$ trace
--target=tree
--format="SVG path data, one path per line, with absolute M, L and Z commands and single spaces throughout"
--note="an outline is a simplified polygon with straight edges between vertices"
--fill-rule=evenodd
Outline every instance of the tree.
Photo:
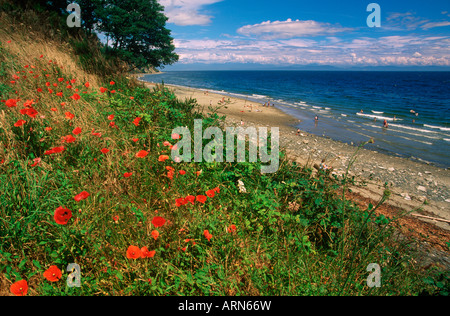
M 131 65 L 131 69 L 147 67 L 148 66 L 159 67 L 172 64 L 178 60 L 178 56 L 174 51 L 173 39 L 170 35 L 170 31 L 165 26 L 167 18 L 163 13 L 164 8 L 155 0 L 116 0 L 108 1 L 98 0 L 102 3 L 96 10 L 95 17 L 97 24 L 98 31 L 104 33 L 112 42 L 112 52 Z

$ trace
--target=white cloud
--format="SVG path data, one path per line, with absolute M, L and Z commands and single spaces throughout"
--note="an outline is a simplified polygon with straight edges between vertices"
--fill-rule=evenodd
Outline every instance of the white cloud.
M 285 21 L 268 21 L 260 23 L 261 24 L 247 25 L 242 27 L 237 30 L 239 34 L 251 37 L 255 37 L 265 39 L 286 39 L 300 37 L 308 37 L 326 35 L 333 35 L 337 33 L 351 31 L 351 28 L 344 28 L 338 25 L 332 25 L 328 23 L 324 23 L 311 20 L 301 21 L 303 20 L 294 20 L 289 19 Z
M 207 25 L 211 23 L 213 16 L 203 13 L 204 7 L 221 1 L 223 0 L 158 0 L 160 4 L 164 6 L 164 12 L 168 19 L 168 23 L 171 23 L 182 26 L 195 25 Z
M 431 28 L 447 26 L 450 26 L 450 21 L 444 21 L 440 22 L 433 22 L 427 23 L 421 26 L 422 29 L 427 30 Z

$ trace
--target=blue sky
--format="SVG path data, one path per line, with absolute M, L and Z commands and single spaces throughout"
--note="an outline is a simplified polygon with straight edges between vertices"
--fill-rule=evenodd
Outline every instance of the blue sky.
M 180 60 L 176 65 L 168 66 L 163 70 L 232 68 L 265 67 L 278 68 L 312 66 L 329 66 L 341 68 L 364 67 L 426 67 L 431 66 L 450 69 L 450 0 L 367 1 L 363 0 L 342 1 L 330 0 L 289 0 L 285 1 L 249 0 L 158 0 L 165 8 L 164 12 L 169 19 L 166 26 L 171 30 Z M 373 11 L 367 12 L 367 6 L 374 1 L 380 8 L 380 27 L 368 27 L 367 18 Z

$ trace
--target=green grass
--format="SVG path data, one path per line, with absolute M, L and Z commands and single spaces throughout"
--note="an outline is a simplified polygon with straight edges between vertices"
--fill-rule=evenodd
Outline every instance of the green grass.
M 171 154 L 164 142 L 176 143 L 171 138 L 171 131 L 177 126 L 187 126 L 192 132 L 194 119 L 203 119 L 203 128 L 225 125 L 224 118 L 213 113 L 205 116 L 198 112 L 195 100 L 179 101 L 164 85 L 151 90 L 125 77 L 105 78 L 103 85 L 110 90 L 102 94 L 97 88 L 85 88 L 79 77 L 74 87 L 86 92 L 77 102 L 69 98 L 74 93 L 63 88 L 63 97 L 35 92 L 37 87 L 45 88 L 45 81 L 53 83 L 58 77 L 71 78 L 57 65 L 50 71 L 43 72 L 44 65 L 36 63 L 36 73 L 51 75 L 19 81 L 13 88 L 10 83 L 10 74 L 23 68 L 1 43 L 0 49 L 0 81 L 1 99 L 17 98 L 16 89 L 21 100 L 17 108 L 8 108 L 2 103 L 0 107 L 5 114 L 0 119 L 0 177 L 0 275 L 10 284 L 21 279 L 28 280 L 30 295 L 263 295 L 395 295 L 448 294 L 448 277 L 443 274 L 433 276 L 419 273 L 412 261 L 409 244 L 396 239 L 390 220 L 375 215 L 376 206 L 360 209 L 337 192 L 345 192 L 348 181 L 345 177 L 332 179 L 322 172 L 315 175 L 310 168 L 290 162 L 281 151 L 279 170 L 273 174 L 260 174 L 261 163 L 174 163 L 170 160 L 158 161 L 160 154 Z M 206 191 L 217 187 L 221 190 L 203 204 L 199 203 L 176 206 L 176 199 L 190 195 L 205 195 Z M 63 144 L 67 149 L 60 154 L 44 155 L 45 150 L 61 145 L 61 136 L 70 135 L 76 126 L 83 128 L 74 143 Z M 366 269 L 371 262 L 381 266 L 382 287 L 369 289 L 366 282 L 369 273 Z M 71 263 L 79 264 L 81 271 L 81 287 L 69 287 L 66 282 L 69 272 L 65 268 Z M 156 250 L 153 258 L 127 259 L 126 252 L 131 245 Z M 41 97 L 35 107 L 39 113 L 33 120 L 19 113 L 23 101 Z M 59 205 L 70 209 L 73 215 L 66 225 L 57 224 L 52 216 Z M 51 283 L 42 275 L 53 264 L 62 271 L 62 279 Z M 163 216 L 168 221 L 161 227 L 155 228 L 151 222 L 154 216 Z M 82 191 L 90 192 L 90 197 L 78 202 L 73 197 Z M 28 122 L 19 128 L 12 125 L 22 116 Z M 239 193 L 238 180 L 244 181 L 247 193 Z M 150 153 L 144 158 L 136 158 L 135 154 L 142 149 Z M 73 121 L 64 118 L 65 110 L 75 114 Z M 173 180 L 168 177 L 167 166 L 174 168 Z M 131 123 L 137 116 L 142 118 L 138 127 Z M 40 157 L 42 162 L 32 168 L 33 159 Z M 232 224 L 237 226 L 236 232 L 228 232 L 227 228 Z M 213 235 L 210 241 L 204 237 L 205 229 Z M 152 235 L 154 229 L 161 233 L 156 240 Z M 101 133 L 102 137 L 91 135 L 92 129 Z M 109 126 L 111 113 L 116 127 Z M 122 176 L 126 172 L 133 172 L 129 179 Z M 103 147 L 110 150 L 106 155 L 100 152 Z M 68 102 L 64 108 L 59 105 L 61 101 Z

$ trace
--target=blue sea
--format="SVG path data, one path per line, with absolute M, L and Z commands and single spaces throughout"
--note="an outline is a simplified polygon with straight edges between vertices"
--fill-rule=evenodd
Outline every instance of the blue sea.
M 238 97 L 262 104 L 267 102 L 302 121 L 293 126 L 309 133 L 327 137 L 350 144 L 356 145 L 371 138 L 375 140 L 375 144 L 368 144 L 366 148 L 389 154 L 408 158 L 446 168 L 450 167 L 450 72 L 325 71 L 172 71 L 161 74 L 153 75 L 145 75 L 142 79 L 149 82 L 169 84 L 201 89 L 233 97 Z M 383 128 L 384 119 L 389 123 L 388 128 Z M 320 119 L 315 125 L 315 115 Z

